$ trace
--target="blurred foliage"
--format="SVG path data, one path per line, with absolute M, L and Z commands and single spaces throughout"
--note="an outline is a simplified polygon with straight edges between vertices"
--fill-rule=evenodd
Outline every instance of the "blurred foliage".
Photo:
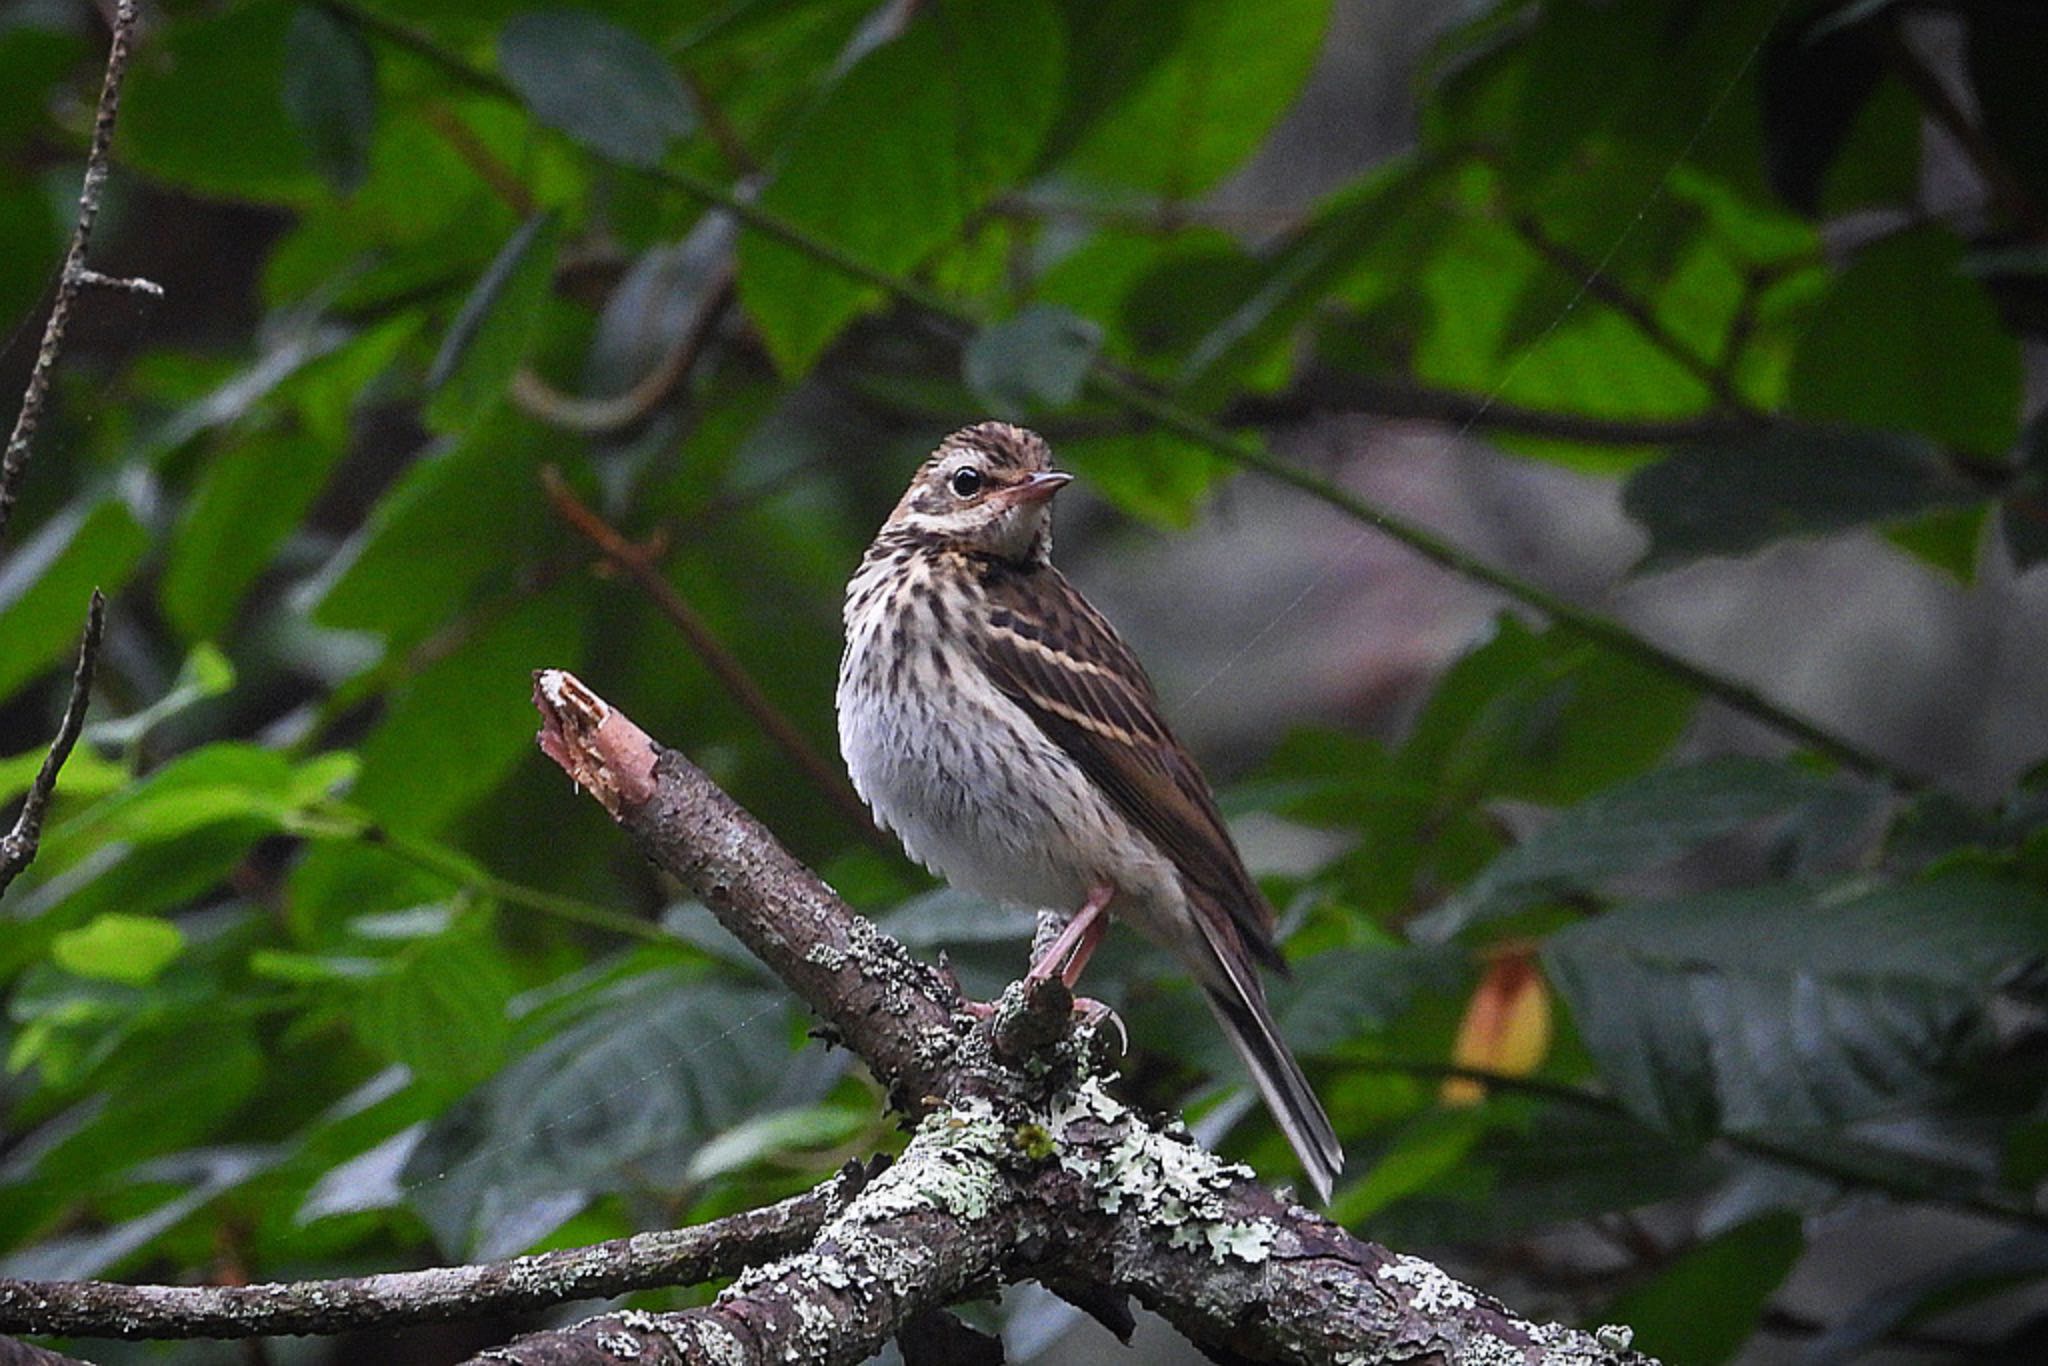
M 547 513 L 543 466 L 661 553 L 664 571 L 806 735 L 828 751 L 839 587 L 914 459 L 945 429 L 991 411 L 1042 421 L 1071 465 L 1125 516 L 1168 528 L 1199 518 L 1232 466 L 1091 396 L 1090 366 L 1127 366 L 1193 412 L 1235 423 L 1240 403 L 1406 386 L 1586 420 L 1586 435 L 1504 433 L 1509 451 L 1615 477 L 1649 542 L 1642 572 L 1875 524 L 1938 574 L 2048 557 L 2048 426 L 2021 431 L 2021 343 L 2047 328 L 2048 28 L 2022 5 L 1957 2 L 1984 204 L 1949 222 L 1917 201 L 1926 88 L 1893 4 L 1550 0 L 1467 6 L 1424 64 L 1420 144 L 1289 222 L 1249 236 L 1206 221 L 1202 197 L 1261 147 L 1325 46 L 1326 0 L 948 0 L 876 7 L 854 0 L 591 0 L 571 10 L 428 0 L 222 0 L 152 6 L 122 113 L 107 251 L 163 271 L 170 303 L 94 296 L 0 570 L 0 797 L 26 789 L 92 584 L 115 602 L 93 727 L 67 772 L 40 860 L 0 907 L 0 1272 L 23 1275 L 268 1278 L 495 1254 L 705 1217 L 777 1196 L 893 1139 L 872 1085 L 803 1036 L 799 1012 L 532 753 L 527 671 L 571 666 L 699 761 L 868 911 L 984 991 L 1016 972 L 1027 928 L 868 850 L 643 602 Z M 2046 1275 L 2034 1196 L 2048 1166 L 2039 1027 L 2048 936 L 2048 777 L 1977 809 L 1788 758 L 1672 758 L 1697 699 L 1646 665 L 1504 616 L 1395 742 L 1298 733 L 1226 799 L 1328 836 L 1314 870 L 1269 880 L 1298 972 L 1276 999 L 1350 1146 L 1335 1213 L 1368 1235 L 1489 1254 L 1561 1225 L 1633 1230 L 1620 1271 L 1540 1291 L 1565 1312 L 1629 1320 L 1672 1363 L 1723 1361 L 1747 1339 L 1802 1248 L 1801 1220 L 1874 1192 L 2008 1214 L 2017 1242 L 1882 1288 L 1825 1342 L 1837 1358 L 1946 1303 Z M 0 294 L 17 371 L 68 217 L 104 40 L 88 7 L 48 2 L 0 17 Z M 1126 935 L 1090 980 L 1131 1022 L 1137 1094 L 1212 1117 L 1237 1082 L 1216 1038 L 1187 1036 L 1188 987 Z M 962 349 L 841 257 L 936 292 L 988 325 Z M 809 238 L 737 228 L 687 187 L 728 183 Z M 1275 1177 L 1292 1164 L 1256 1110 L 1225 1141 Z M 1695 419 L 1699 441 L 1628 440 L 1628 423 Z M 1688 1212 L 1655 1238 L 1629 1221 L 1646 1206 Z

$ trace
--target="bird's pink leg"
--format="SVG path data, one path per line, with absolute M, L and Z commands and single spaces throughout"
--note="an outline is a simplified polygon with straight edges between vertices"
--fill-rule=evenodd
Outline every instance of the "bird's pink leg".
M 1030 968 L 1026 978 L 1027 984 L 1045 980 L 1056 974 L 1071 990 L 1107 930 L 1107 908 L 1114 895 L 1114 887 L 1105 883 L 1092 887 L 1087 899 L 1045 951 Z

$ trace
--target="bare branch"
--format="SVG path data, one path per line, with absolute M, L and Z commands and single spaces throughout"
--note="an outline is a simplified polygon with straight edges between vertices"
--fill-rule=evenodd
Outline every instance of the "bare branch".
M 1534 408 L 1478 394 L 1468 394 L 1369 375 L 1311 367 L 1303 371 L 1289 389 L 1272 395 L 1248 394 L 1233 404 L 1227 416 L 1230 423 L 1289 421 L 1335 412 L 1356 412 L 1384 418 L 1432 421 L 1484 432 L 1562 440 L 1592 445 L 1655 446 L 1728 440 L 1757 432 L 1761 424 L 1755 418 L 1712 414 L 1667 418 L 1615 418 Z
M 326 1334 L 411 1323 L 471 1319 L 507 1312 L 530 1311 L 577 1300 L 610 1297 L 641 1289 L 693 1284 L 729 1275 L 798 1250 L 847 1205 L 867 1179 L 855 1166 L 820 1187 L 770 1206 L 683 1229 L 642 1233 L 614 1241 L 488 1263 L 323 1281 L 225 1286 L 122 1285 L 99 1282 L 0 1281 L 0 1331 L 140 1339 L 237 1338 L 293 1334 Z
M 704 900 L 722 924 L 786 982 L 890 1088 L 893 1102 L 909 1114 L 925 1110 L 925 1097 L 947 1095 L 953 1055 L 970 1030 L 959 991 L 845 904 L 817 875 L 787 852 L 771 834 L 679 753 L 663 748 L 569 673 L 549 669 L 536 675 L 535 701 L 543 716 L 540 747 L 635 836 L 645 854 Z
M 744 1274 L 709 1306 L 673 1314 L 621 1313 L 600 1316 L 568 1329 L 531 1335 L 473 1358 L 473 1366 L 491 1362 L 535 1366 L 632 1361 L 638 1366 L 695 1363 L 798 1361 L 815 1366 L 864 1362 L 905 1324 L 989 1278 L 1021 1233 L 1005 1193 L 1015 1188 L 1003 1167 L 1011 1152 L 1007 1132 L 983 1110 L 941 1113 L 924 1121 L 900 1160 L 874 1180 L 820 1233 L 809 1249 Z
M 863 802 L 842 772 L 825 758 L 761 688 L 746 667 L 660 570 L 650 550 L 633 543 L 577 498 L 555 467 L 542 470 L 543 487 L 559 518 L 593 544 L 609 562 L 628 575 L 684 637 L 689 646 L 727 692 L 773 742 L 777 744 L 811 784 L 868 843 L 887 854 L 895 854 L 895 846 L 873 823 Z
M 57 732 L 10 831 L 0 838 L 0 894 L 34 860 L 39 848 L 42 825 L 61 770 L 81 733 L 104 629 L 105 599 L 96 588 L 92 594 L 69 698 Z
M 161 297 L 161 288 L 145 280 L 118 280 L 87 269 L 85 259 L 108 172 L 108 157 L 135 20 L 133 0 L 118 0 L 103 84 L 98 104 L 72 236 L 60 271 L 52 305 L 12 432 L 0 458 L 0 541 L 4 539 L 25 473 L 31 445 L 44 407 L 52 375 L 62 349 L 74 300 L 81 289 L 89 284 L 124 289 Z

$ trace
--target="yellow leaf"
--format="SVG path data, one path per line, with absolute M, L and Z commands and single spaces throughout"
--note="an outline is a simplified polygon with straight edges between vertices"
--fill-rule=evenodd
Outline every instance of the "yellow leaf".
M 1466 1008 L 1455 1042 L 1453 1060 L 1457 1067 L 1509 1076 L 1523 1076 L 1535 1071 L 1548 1053 L 1552 1035 L 1551 994 L 1531 952 L 1519 951 L 1498 955 L 1490 961 Z M 1447 1078 L 1440 1090 L 1440 1101 L 1452 1107 L 1478 1104 L 1485 1096 L 1485 1084 L 1471 1077 Z

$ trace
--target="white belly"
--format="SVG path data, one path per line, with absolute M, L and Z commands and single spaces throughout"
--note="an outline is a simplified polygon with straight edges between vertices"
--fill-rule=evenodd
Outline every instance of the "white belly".
M 1021 709 L 987 682 L 977 664 L 913 610 L 899 646 L 878 625 L 852 628 L 840 671 L 837 705 L 841 750 L 856 788 L 912 856 L 959 888 L 1028 907 L 1073 910 L 1102 882 L 1118 889 L 1114 909 L 1150 933 L 1174 924 L 1181 894 L 1176 870 L 1098 791 L 1078 766 Z M 906 661 L 891 679 L 891 662 L 900 654 Z M 932 658 L 934 645 L 947 661 L 943 668 Z

